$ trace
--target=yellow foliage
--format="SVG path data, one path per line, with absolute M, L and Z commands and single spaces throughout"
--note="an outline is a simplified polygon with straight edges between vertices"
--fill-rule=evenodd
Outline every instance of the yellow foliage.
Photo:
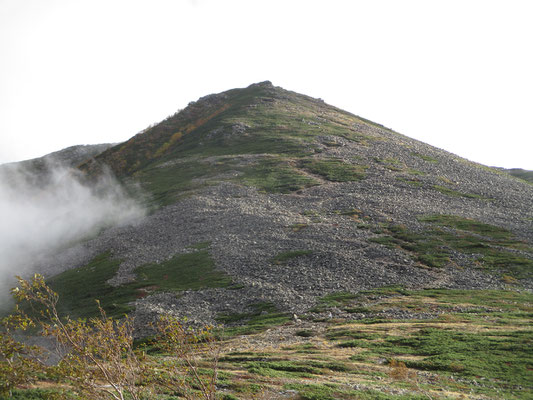
M 169 141 L 165 143 L 155 152 L 154 157 L 158 157 L 168 150 L 172 145 L 182 138 L 183 134 L 180 131 L 176 132 L 170 137 Z

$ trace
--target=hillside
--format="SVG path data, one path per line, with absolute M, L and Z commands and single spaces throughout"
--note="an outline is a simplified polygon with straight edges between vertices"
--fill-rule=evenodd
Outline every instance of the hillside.
M 186 292 L 174 305 L 197 303 L 196 297 L 212 296 L 214 302 L 201 310 L 191 310 L 197 320 L 209 321 L 225 309 L 245 309 L 247 304 L 231 304 L 237 299 L 248 302 L 271 301 L 281 309 L 300 312 L 312 306 L 318 297 L 336 291 L 353 291 L 394 284 L 412 287 L 499 288 L 516 279 L 529 288 L 531 281 L 531 251 L 533 207 L 531 186 L 509 178 L 497 170 L 472 163 L 311 98 L 263 83 L 202 98 L 182 111 L 120 145 L 109 149 L 81 168 L 95 172 L 99 162 L 110 165 L 117 175 L 136 179 L 151 196 L 151 205 L 158 208 L 138 226 L 107 231 L 97 238 L 66 252 L 80 258 L 64 257 L 59 264 L 54 260 L 54 271 L 81 265 L 110 250 L 114 259 L 123 261 L 110 282 L 117 285 L 136 280 L 137 268 L 148 268 L 189 254 L 191 246 L 204 243 L 216 270 L 227 275 L 235 285 L 243 286 L 237 291 L 220 288 Z M 165 294 L 151 293 L 138 302 L 138 307 L 169 307 Z M 467 246 L 456 239 L 467 236 Z
M 533 171 L 526 170 L 518 168 L 512 168 L 514 169 L 510 169 L 506 170 L 509 174 L 518 178 L 522 179 L 531 183 L 533 183 Z
M 396 357 L 410 362 L 409 367 L 419 370 L 421 382 L 431 391 L 446 386 L 451 399 L 472 388 L 475 398 L 497 398 L 499 392 L 510 398 L 520 391 L 531 394 L 526 343 L 531 343 L 531 331 L 527 329 L 533 284 L 533 186 L 499 170 L 476 164 L 315 99 L 264 83 L 203 97 L 169 118 L 122 143 L 109 148 L 80 166 L 81 170 L 95 177 L 107 166 L 127 185 L 141 185 L 150 214 L 134 224 L 104 230 L 97 236 L 60 252 L 39 267 L 63 298 L 62 308 L 72 315 L 92 315 L 95 311 L 93 299 L 98 297 L 111 316 L 134 311 L 140 336 L 149 332 L 148 325 L 160 312 L 188 317 L 193 323 L 225 325 L 228 336 L 271 330 L 246 340 L 230 339 L 224 364 L 229 376 L 228 393 L 250 399 L 250 381 L 266 385 L 270 398 L 301 398 L 305 399 L 402 398 L 428 398 L 414 386 L 380 386 L 379 379 L 387 378 L 387 361 Z M 525 355 L 515 362 L 521 373 L 493 371 L 490 366 L 482 367 L 491 381 L 485 393 L 470 380 L 485 374 L 463 360 L 469 346 L 441 349 L 450 359 L 430 359 L 432 345 L 452 346 L 460 335 L 480 348 L 504 346 L 492 336 L 476 336 L 481 330 L 489 332 L 501 323 L 525 334 L 506 338 Z M 457 374 L 463 377 L 438 384 L 432 381 Z M 497 354 L 496 361 L 505 363 L 511 353 Z M 235 389 L 236 381 L 244 381 L 245 395 Z M 342 364 L 317 365 L 320 357 Z M 355 390 L 370 390 L 368 397 L 356 397 Z M 475 365 L 489 357 L 480 351 Z M 249 379 L 237 372 L 246 369 Z M 303 365 L 315 363 L 308 371 Z

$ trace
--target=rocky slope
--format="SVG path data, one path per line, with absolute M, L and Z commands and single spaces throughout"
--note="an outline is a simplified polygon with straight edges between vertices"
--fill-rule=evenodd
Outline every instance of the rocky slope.
M 214 268 L 230 276 L 233 286 L 174 292 L 151 284 L 135 302 L 139 325 L 161 312 L 172 312 L 202 322 L 214 322 L 219 315 L 249 311 L 255 304 L 272 303 L 280 310 L 300 314 L 312 308 L 320 297 L 333 292 L 356 292 L 363 289 L 393 285 L 415 288 L 532 288 L 533 244 L 533 187 L 498 170 L 479 165 L 407 137 L 320 101 L 264 83 L 201 98 L 165 121 L 106 151 L 80 167 L 94 175 L 106 164 L 127 184 L 139 183 L 150 197 L 151 214 L 129 226 L 108 229 L 95 238 L 69 248 L 42 264 L 40 270 L 51 276 L 71 268 L 80 268 L 100 254 L 110 251 L 113 259 L 120 260 L 120 266 L 108 284 L 118 287 L 142 283 L 139 267 L 160 265 L 180 255 L 198 252 L 194 247 L 203 244 L 214 263 Z

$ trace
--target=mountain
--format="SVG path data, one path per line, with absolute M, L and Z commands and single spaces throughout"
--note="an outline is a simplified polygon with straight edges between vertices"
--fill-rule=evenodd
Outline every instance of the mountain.
M 108 144 L 84 145 L 76 145 L 36 158 L 19 162 L 8 163 L 0 165 L 0 177 L 7 182 L 13 184 L 17 184 L 17 179 L 20 179 L 20 174 L 23 174 L 27 179 L 33 183 L 42 183 L 55 170 L 59 168 L 75 168 L 101 153 L 116 144 L 106 143 Z
M 531 282 L 533 188 L 499 171 L 469 162 L 315 99 L 263 83 L 204 97 L 126 142 L 110 148 L 80 167 L 95 175 L 103 164 L 111 167 L 118 177 L 137 181 L 151 197 L 150 206 L 159 208 L 138 225 L 103 232 L 99 237 L 78 246 L 76 258 L 64 257 L 54 261 L 54 269 L 85 266 L 92 258 L 110 251 L 111 259 L 122 260 L 117 273 L 109 277 L 113 286 L 133 282 L 140 286 L 138 269 L 165 265 L 188 254 L 190 247 L 204 242 L 215 270 L 242 288 L 189 291 L 178 300 L 172 299 L 176 307 L 211 295 L 212 302 L 201 310 L 191 310 L 197 320 L 210 321 L 215 314 L 236 308 L 243 309 L 259 300 L 272 302 L 281 309 L 299 313 L 313 306 L 317 298 L 333 291 L 353 291 L 398 283 L 412 287 L 500 288 L 513 278 L 528 286 Z M 155 284 L 138 303 L 137 307 L 170 307 Z M 468 236 L 468 244 L 458 243 L 457 237 Z
M 140 187 L 149 215 L 129 225 L 113 227 L 62 251 L 39 267 L 63 298 L 62 308 L 73 315 L 92 315 L 96 310 L 92 300 L 98 297 L 111 316 L 134 311 L 141 336 L 159 313 L 169 312 L 198 323 L 227 324 L 229 332 L 255 332 L 270 326 L 288 324 L 260 336 L 249 346 L 233 343 L 245 353 L 229 355 L 227 360 L 263 377 L 249 365 L 257 361 L 256 349 L 292 343 L 291 358 L 305 353 L 307 343 L 309 352 L 362 364 L 355 354 L 337 353 L 330 347 L 351 338 L 353 347 L 365 348 L 377 374 L 381 358 L 399 354 L 414 354 L 410 366 L 431 371 L 425 353 L 407 353 L 407 347 L 420 348 L 433 345 L 417 336 L 423 320 L 434 343 L 456 340 L 434 330 L 446 322 L 437 320 L 441 314 L 451 315 L 450 335 L 462 335 L 469 313 L 484 315 L 471 323 L 483 330 L 488 317 L 511 321 L 492 313 L 517 303 L 516 315 L 523 317 L 533 284 L 533 186 L 498 169 L 483 166 L 410 138 L 385 127 L 312 98 L 264 82 L 200 98 L 172 116 L 79 165 L 81 170 L 93 178 L 109 167 L 128 188 Z M 383 334 L 381 328 L 361 333 L 366 324 L 405 321 L 412 342 L 399 342 L 398 336 L 381 338 L 388 347 L 381 348 L 371 340 Z M 295 384 L 288 389 L 304 398 L 330 399 L 341 394 L 325 387 L 322 398 Z M 267 371 L 288 371 L 279 366 L 279 355 L 264 355 Z M 461 360 L 455 373 L 469 378 L 481 375 Z M 528 379 L 503 378 L 495 372 L 495 379 L 522 386 Z M 353 326 L 339 325 L 360 320 L 359 336 Z M 391 350 L 393 338 L 405 350 Z M 335 343 L 321 348 L 317 338 Z M 441 370 L 454 373 L 450 360 Z M 395 333 L 399 326 L 385 324 Z M 376 385 L 363 382 L 362 388 Z M 468 353 L 467 347 L 456 352 Z

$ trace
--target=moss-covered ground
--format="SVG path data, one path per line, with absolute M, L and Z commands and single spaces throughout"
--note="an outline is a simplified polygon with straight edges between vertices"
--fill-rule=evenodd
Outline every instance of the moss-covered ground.
M 472 258 L 471 266 L 502 274 L 502 279 L 506 276 L 517 279 L 530 278 L 533 274 L 533 249 L 526 243 L 518 239 L 509 231 L 503 228 L 462 217 L 450 215 L 430 215 L 420 217 L 419 221 L 427 224 L 427 228 L 419 232 L 413 231 L 402 225 L 389 225 L 382 227 L 381 232 L 386 234 L 371 239 L 371 241 L 390 247 L 397 247 L 410 252 L 415 260 L 424 265 L 431 267 L 442 267 L 451 262 L 452 252 L 457 251 L 469 256 Z
M 333 293 L 320 299 L 313 313 L 300 315 L 298 321 L 292 320 L 268 303 L 259 303 L 248 313 L 219 316 L 219 322 L 227 325 L 219 340 L 222 351 L 219 361 L 218 399 L 256 399 L 285 398 L 294 400 L 427 399 L 529 399 L 533 397 L 533 294 L 509 290 L 459 290 L 437 289 L 413 290 L 397 287 L 390 287 L 354 293 Z M 49 383 L 45 386 L 15 392 L 13 399 L 49 399 L 62 390 L 62 398 L 69 398 L 64 388 L 55 388 Z M 319 317 L 333 310 L 343 310 L 345 317 L 333 318 Z M 180 399 L 163 395 L 157 399 Z

